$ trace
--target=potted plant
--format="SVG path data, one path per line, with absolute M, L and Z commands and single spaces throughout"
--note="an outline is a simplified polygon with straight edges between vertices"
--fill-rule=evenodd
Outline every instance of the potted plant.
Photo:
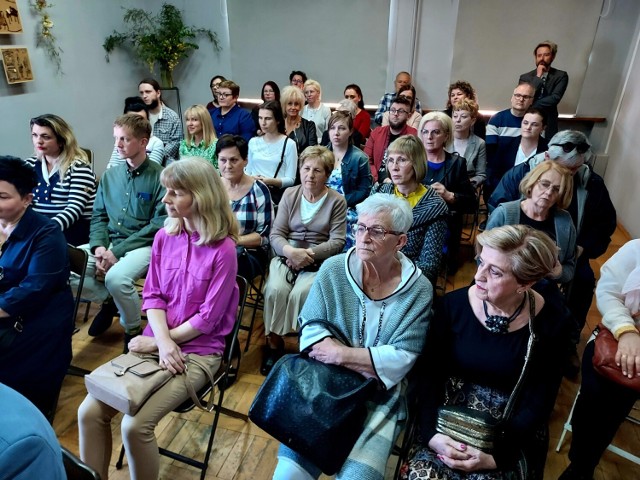
M 109 55 L 116 47 L 129 48 L 142 61 L 147 65 L 152 73 L 157 63 L 160 70 L 162 86 L 173 87 L 173 71 L 180 61 L 188 56 L 192 50 L 200 48 L 192 41 L 199 36 L 205 36 L 212 44 L 216 52 L 220 50 L 217 34 L 208 29 L 185 26 L 181 13 L 174 5 L 164 3 L 159 14 L 153 15 L 142 9 L 126 9 L 123 20 L 129 31 L 123 33 L 115 31 L 105 39 L 103 46 L 106 52 L 106 60 L 109 61 Z

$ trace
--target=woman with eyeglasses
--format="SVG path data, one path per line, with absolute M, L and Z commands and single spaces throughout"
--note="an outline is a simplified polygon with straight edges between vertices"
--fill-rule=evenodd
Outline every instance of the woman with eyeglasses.
M 300 115 L 305 104 L 305 97 L 300 87 L 288 86 L 282 90 L 280 102 L 285 121 L 285 134 L 296 143 L 298 156 L 308 147 L 318 145 L 318 137 L 316 127 L 314 123 L 304 118 Z
M 344 367 L 376 380 L 380 386 L 366 404 L 368 415 L 348 458 L 337 474 L 338 479 L 383 479 L 387 462 L 399 431 L 398 425 L 406 416 L 406 377 L 422 351 L 430 318 L 433 290 L 416 265 L 403 252 L 413 221 L 411 208 L 407 201 L 393 195 L 377 194 L 369 197 L 357 206 L 360 221 L 355 227 L 357 245 L 346 253 L 326 260 L 318 273 L 299 318 L 301 326 L 300 349 L 317 361 Z M 309 459 L 282 445 L 278 452 L 278 464 L 273 476 L 275 480 L 307 479 L 318 478 L 321 472 Z M 338 330 L 352 343 L 350 347 L 334 339 L 330 328 Z M 291 408 L 290 414 L 293 419 L 298 412 Z M 304 324 L 318 319 L 324 323 Z
M 463 221 L 462 214 L 472 212 L 476 204 L 475 191 L 470 182 L 466 166 L 466 160 L 455 153 L 451 153 L 444 148 L 451 144 L 453 136 L 453 123 L 450 117 L 442 112 L 435 111 L 427 114 L 422 118 L 418 132 L 426 151 L 427 162 L 427 169 L 423 183 L 434 189 L 446 203 L 449 210 L 448 223 L 447 254 L 447 266 L 450 274 L 454 274 L 457 270 L 459 263 L 458 255 Z
M 548 447 L 548 423 L 562 378 L 562 366 L 567 354 L 566 345 L 573 321 L 556 286 L 539 280 L 558 274 L 557 247 L 546 234 L 522 225 L 513 225 L 487 230 L 477 236 L 476 243 L 478 265 L 473 285 L 450 292 L 436 302 L 423 354 L 415 371 L 418 390 L 418 434 L 411 450 L 410 459 L 401 469 L 400 478 L 410 480 L 444 479 L 455 480 L 542 480 Z M 499 425 L 494 435 L 488 435 L 479 428 L 464 429 L 478 417 L 492 420 Z M 457 418 L 446 417 L 441 407 L 457 409 Z M 525 358 L 529 358 L 524 376 Z M 515 400 L 508 401 L 515 390 Z
M 426 154 L 423 146 L 419 139 L 412 135 L 403 135 L 389 145 L 387 161 L 387 175 L 391 182 L 375 184 L 371 193 L 388 193 L 407 200 L 412 208 L 413 222 L 407 233 L 407 241 L 401 251 L 416 264 L 427 278 L 435 285 L 442 257 L 446 228 L 446 220 L 448 212 L 447 205 L 433 188 L 425 186 L 423 182 L 426 171 Z
M 358 131 L 362 135 L 363 143 L 368 138 L 371 131 L 371 117 L 367 111 L 363 108 L 365 107 L 361 88 L 356 84 L 350 84 L 345 87 L 344 94 L 344 98 L 353 102 L 356 106 L 354 118 L 354 129 Z
M 71 128 L 61 117 L 51 114 L 46 114 L 32 119 L 30 123 L 32 140 L 36 155 L 25 160 L 35 169 L 38 181 L 33 191 L 33 210 L 55 220 L 64 234 L 67 242 L 75 246 L 88 243 L 90 222 L 97 188 L 97 181 L 86 153 L 79 146 Z
M 408 120 L 405 124 L 418 130 L 420 122 L 422 118 L 422 114 L 415 110 L 415 101 L 416 95 L 415 88 L 411 85 L 403 85 L 399 90 L 397 96 L 401 96 L 408 99 L 411 103 L 409 111 Z M 385 126 L 389 125 L 389 118 L 391 112 L 387 111 L 383 113 L 382 126 Z
M 209 112 L 213 111 L 215 109 L 220 107 L 218 100 L 217 91 L 220 84 L 227 79 L 221 75 L 216 75 L 211 79 L 210 84 L 210 89 L 213 96 L 213 100 L 207 103 L 206 107 Z
M 562 266 L 562 273 L 556 280 L 561 283 L 567 283 L 573 279 L 576 261 L 576 231 L 570 214 L 565 210 L 571 203 L 573 192 L 573 178 L 569 170 L 556 162 L 546 161 L 541 163 L 524 177 L 520 184 L 520 190 L 525 199 L 502 203 L 491 215 L 487 224 L 487 229 L 506 225 L 523 224 L 542 231 L 554 240 L 560 249 L 559 260 Z

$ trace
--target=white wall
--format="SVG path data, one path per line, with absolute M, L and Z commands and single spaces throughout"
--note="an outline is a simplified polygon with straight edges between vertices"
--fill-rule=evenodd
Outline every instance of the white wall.
M 640 137 L 638 133 L 638 112 L 640 108 L 640 52 L 636 49 L 631 57 L 631 68 L 628 78 L 624 78 L 625 84 L 620 100 L 615 106 L 619 109 L 613 118 L 610 137 L 606 152 L 609 156 L 609 160 L 604 178 L 617 212 L 619 221 L 634 239 L 640 237 Z M 637 30 L 633 40 L 628 43 L 637 49 L 640 41 Z
M 113 147 L 112 129 L 113 119 L 122 112 L 124 98 L 136 94 L 138 81 L 150 73 L 146 67 L 134 61 L 132 56 L 120 50 L 111 55 L 110 63 L 106 63 L 102 42 L 114 29 L 122 30 L 123 6 L 127 8 L 160 8 L 161 2 L 149 0 L 106 1 L 102 0 L 67 0 L 55 2 L 50 11 L 54 25 L 53 30 L 64 52 L 62 56 L 64 76 L 59 77 L 42 49 L 35 46 L 36 17 L 30 13 L 26 0 L 18 0 L 25 34 L 17 35 L 0 35 L 0 46 L 28 46 L 35 78 L 33 82 L 17 85 L 7 85 L 4 79 L 0 77 L 0 154 L 10 154 L 25 157 L 32 153 L 29 129 L 29 118 L 45 113 L 53 113 L 61 116 L 72 126 L 81 146 L 93 149 L 96 156 L 96 171 L 103 172 Z M 182 0 L 172 2 L 181 10 L 188 4 L 185 20 L 187 24 L 206 27 L 218 32 L 223 42 L 223 51 L 218 54 L 212 52 L 209 44 L 201 40 L 199 50 L 175 72 L 175 80 L 182 90 L 182 106 L 210 101 L 209 79 L 215 73 L 230 74 L 229 46 L 226 22 L 218 6 L 226 4 L 224 0 Z

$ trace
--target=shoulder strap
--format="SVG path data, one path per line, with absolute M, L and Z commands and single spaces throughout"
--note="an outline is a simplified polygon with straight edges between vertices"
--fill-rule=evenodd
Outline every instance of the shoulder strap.
M 273 178 L 277 178 L 278 173 L 282 166 L 288 138 L 285 134 L 285 137 L 283 147 L 281 154 L 280 160 L 279 162 Z
M 534 294 L 529 291 L 527 293 L 529 300 L 529 311 L 530 315 L 529 322 L 529 326 L 530 336 L 528 342 L 523 369 L 511 395 L 508 400 L 502 415 L 501 421 L 506 422 L 511 416 L 516 402 L 522 388 L 522 386 L 527 375 L 530 370 L 530 362 L 534 345 L 537 341 L 537 339 L 533 324 L 535 319 L 535 299 Z

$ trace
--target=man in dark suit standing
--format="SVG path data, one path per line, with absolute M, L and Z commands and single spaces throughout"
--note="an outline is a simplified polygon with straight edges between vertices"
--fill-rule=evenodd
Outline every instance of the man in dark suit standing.
M 567 72 L 552 68 L 551 65 L 555 58 L 557 53 L 557 44 L 547 40 L 538 44 L 534 50 L 534 56 L 536 65 L 536 69 L 521 75 L 520 82 L 526 82 L 531 84 L 536 88 L 533 107 L 544 111 L 547 117 L 547 124 L 545 138 L 551 138 L 558 130 L 558 111 L 557 106 L 564 94 L 568 84 L 568 76 Z

